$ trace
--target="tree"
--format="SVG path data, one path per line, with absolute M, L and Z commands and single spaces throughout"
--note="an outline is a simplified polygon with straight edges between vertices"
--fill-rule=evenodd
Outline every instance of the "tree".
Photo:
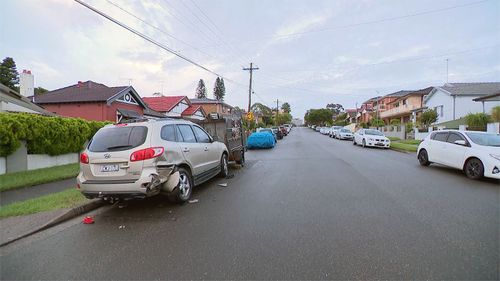
M 340 104 L 330 103 L 325 107 L 330 110 L 331 110 L 334 116 L 338 115 L 339 113 L 344 111 L 344 109 L 342 105 Z
M 206 98 L 206 87 L 204 82 L 203 79 L 200 79 L 198 85 L 196 89 L 196 92 L 195 97 L 198 99 Z
M 289 113 L 277 113 L 275 117 L 274 116 L 275 124 L 277 125 L 281 125 L 286 124 L 291 122 L 292 118 L 291 114 Z
M 225 86 L 223 81 L 223 77 L 222 79 L 218 77 L 217 76 L 214 87 L 214 98 L 217 100 L 221 101 L 224 99 L 225 91 Z
M 390 121 L 390 125 L 394 126 L 398 126 L 402 124 L 401 123 L 400 119 L 391 119 Z
M 291 112 L 291 108 L 289 103 L 287 102 L 286 102 L 282 104 L 281 109 L 284 111 L 282 112 L 289 113 Z
M 309 124 L 317 125 L 321 125 L 327 123 L 331 123 L 332 121 L 332 111 L 328 109 L 312 109 L 308 110 L 304 117 L 304 120 Z
M 419 123 L 421 123 L 426 128 L 433 123 L 435 123 L 437 120 L 438 116 L 436 111 L 432 109 L 428 109 L 421 114 L 418 119 Z
M 333 125 L 338 126 L 344 126 L 348 125 L 348 114 L 344 112 L 345 113 L 342 113 L 337 116 L 336 117 L 333 123 Z
M 260 116 L 265 124 L 271 124 L 273 123 L 272 116 L 272 109 L 260 103 L 254 103 L 251 107 L 251 112 L 253 112 L 256 116 Z
M 10 57 L 6 57 L 2 62 L 0 65 L 0 83 L 1 83 L 10 88 L 13 90 L 18 91 L 18 87 L 17 86 L 19 83 L 19 74 L 16 67 L 15 61 Z
M 48 90 L 42 87 L 36 87 L 38 88 L 34 88 L 34 95 L 41 95 L 47 92 L 48 92 Z

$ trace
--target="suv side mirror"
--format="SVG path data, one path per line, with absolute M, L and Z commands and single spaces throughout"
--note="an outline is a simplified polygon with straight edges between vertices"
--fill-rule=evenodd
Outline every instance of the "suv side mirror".
M 466 146 L 466 141 L 464 140 L 456 140 L 455 142 L 454 140 L 454 144 L 459 145 Z
M 211 140 L 212 142 L 217 141 L 219 140 L 217 135 L 213 136 L 211 136 Z

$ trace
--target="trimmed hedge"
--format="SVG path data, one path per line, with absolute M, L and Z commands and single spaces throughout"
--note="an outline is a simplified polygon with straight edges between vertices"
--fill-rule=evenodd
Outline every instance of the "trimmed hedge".
M 0 113 L 0 156 L 4 157 L 13 153 L 19 148 L 22 140 L 26 141 L 29 154 L 43 154 L 56 155 L 80 152 L 83 148 L 84 143 L 92 137 L 98 129 L 110 122 L 88 121 L 78 118 L 48 117 L 35 114 L 21 113 Z

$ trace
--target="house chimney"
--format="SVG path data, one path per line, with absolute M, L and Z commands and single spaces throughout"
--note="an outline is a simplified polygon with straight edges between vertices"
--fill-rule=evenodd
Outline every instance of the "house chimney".
M 82 81 L 78 81 L 77 84 L 77 88 L 81 88 L 83 86 L 83 82 Z
M 23 70 L 20 76 L 20 94 L 25 97 L 32 96 L 34 96 L 34 77 L 31 72 L 30 70 Z

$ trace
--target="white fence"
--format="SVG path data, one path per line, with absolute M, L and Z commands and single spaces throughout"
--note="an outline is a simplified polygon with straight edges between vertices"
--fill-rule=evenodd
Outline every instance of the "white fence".
M 3 174 L 7 173 L 6 172 L 6 158 L 4 157 L 0 157 L 0 175 Z
M 55 156 L 52 156 L 44 154 L 27 154 L 27 170 L 31 170 L 50 167 L 68 164 L 77 163 L 79 162 L 79 153 L 70 153 L 68 154 L 59 155 Z
M 386 126 L 382 128 L 382 130 L 385 136 L 388 137 L 395 137 L 401 139 L 406 139 L 406 127 L 403 125 L 399 125 L 401 126 Z
M 434 130 L 432 128 L 429 128 L 427 132 L 421 132 L 417 129 L 419 128 L 414 128 L 414 136 L 415 140 L 422 140 L 426 137 L 427 137 L 428 134 Z

